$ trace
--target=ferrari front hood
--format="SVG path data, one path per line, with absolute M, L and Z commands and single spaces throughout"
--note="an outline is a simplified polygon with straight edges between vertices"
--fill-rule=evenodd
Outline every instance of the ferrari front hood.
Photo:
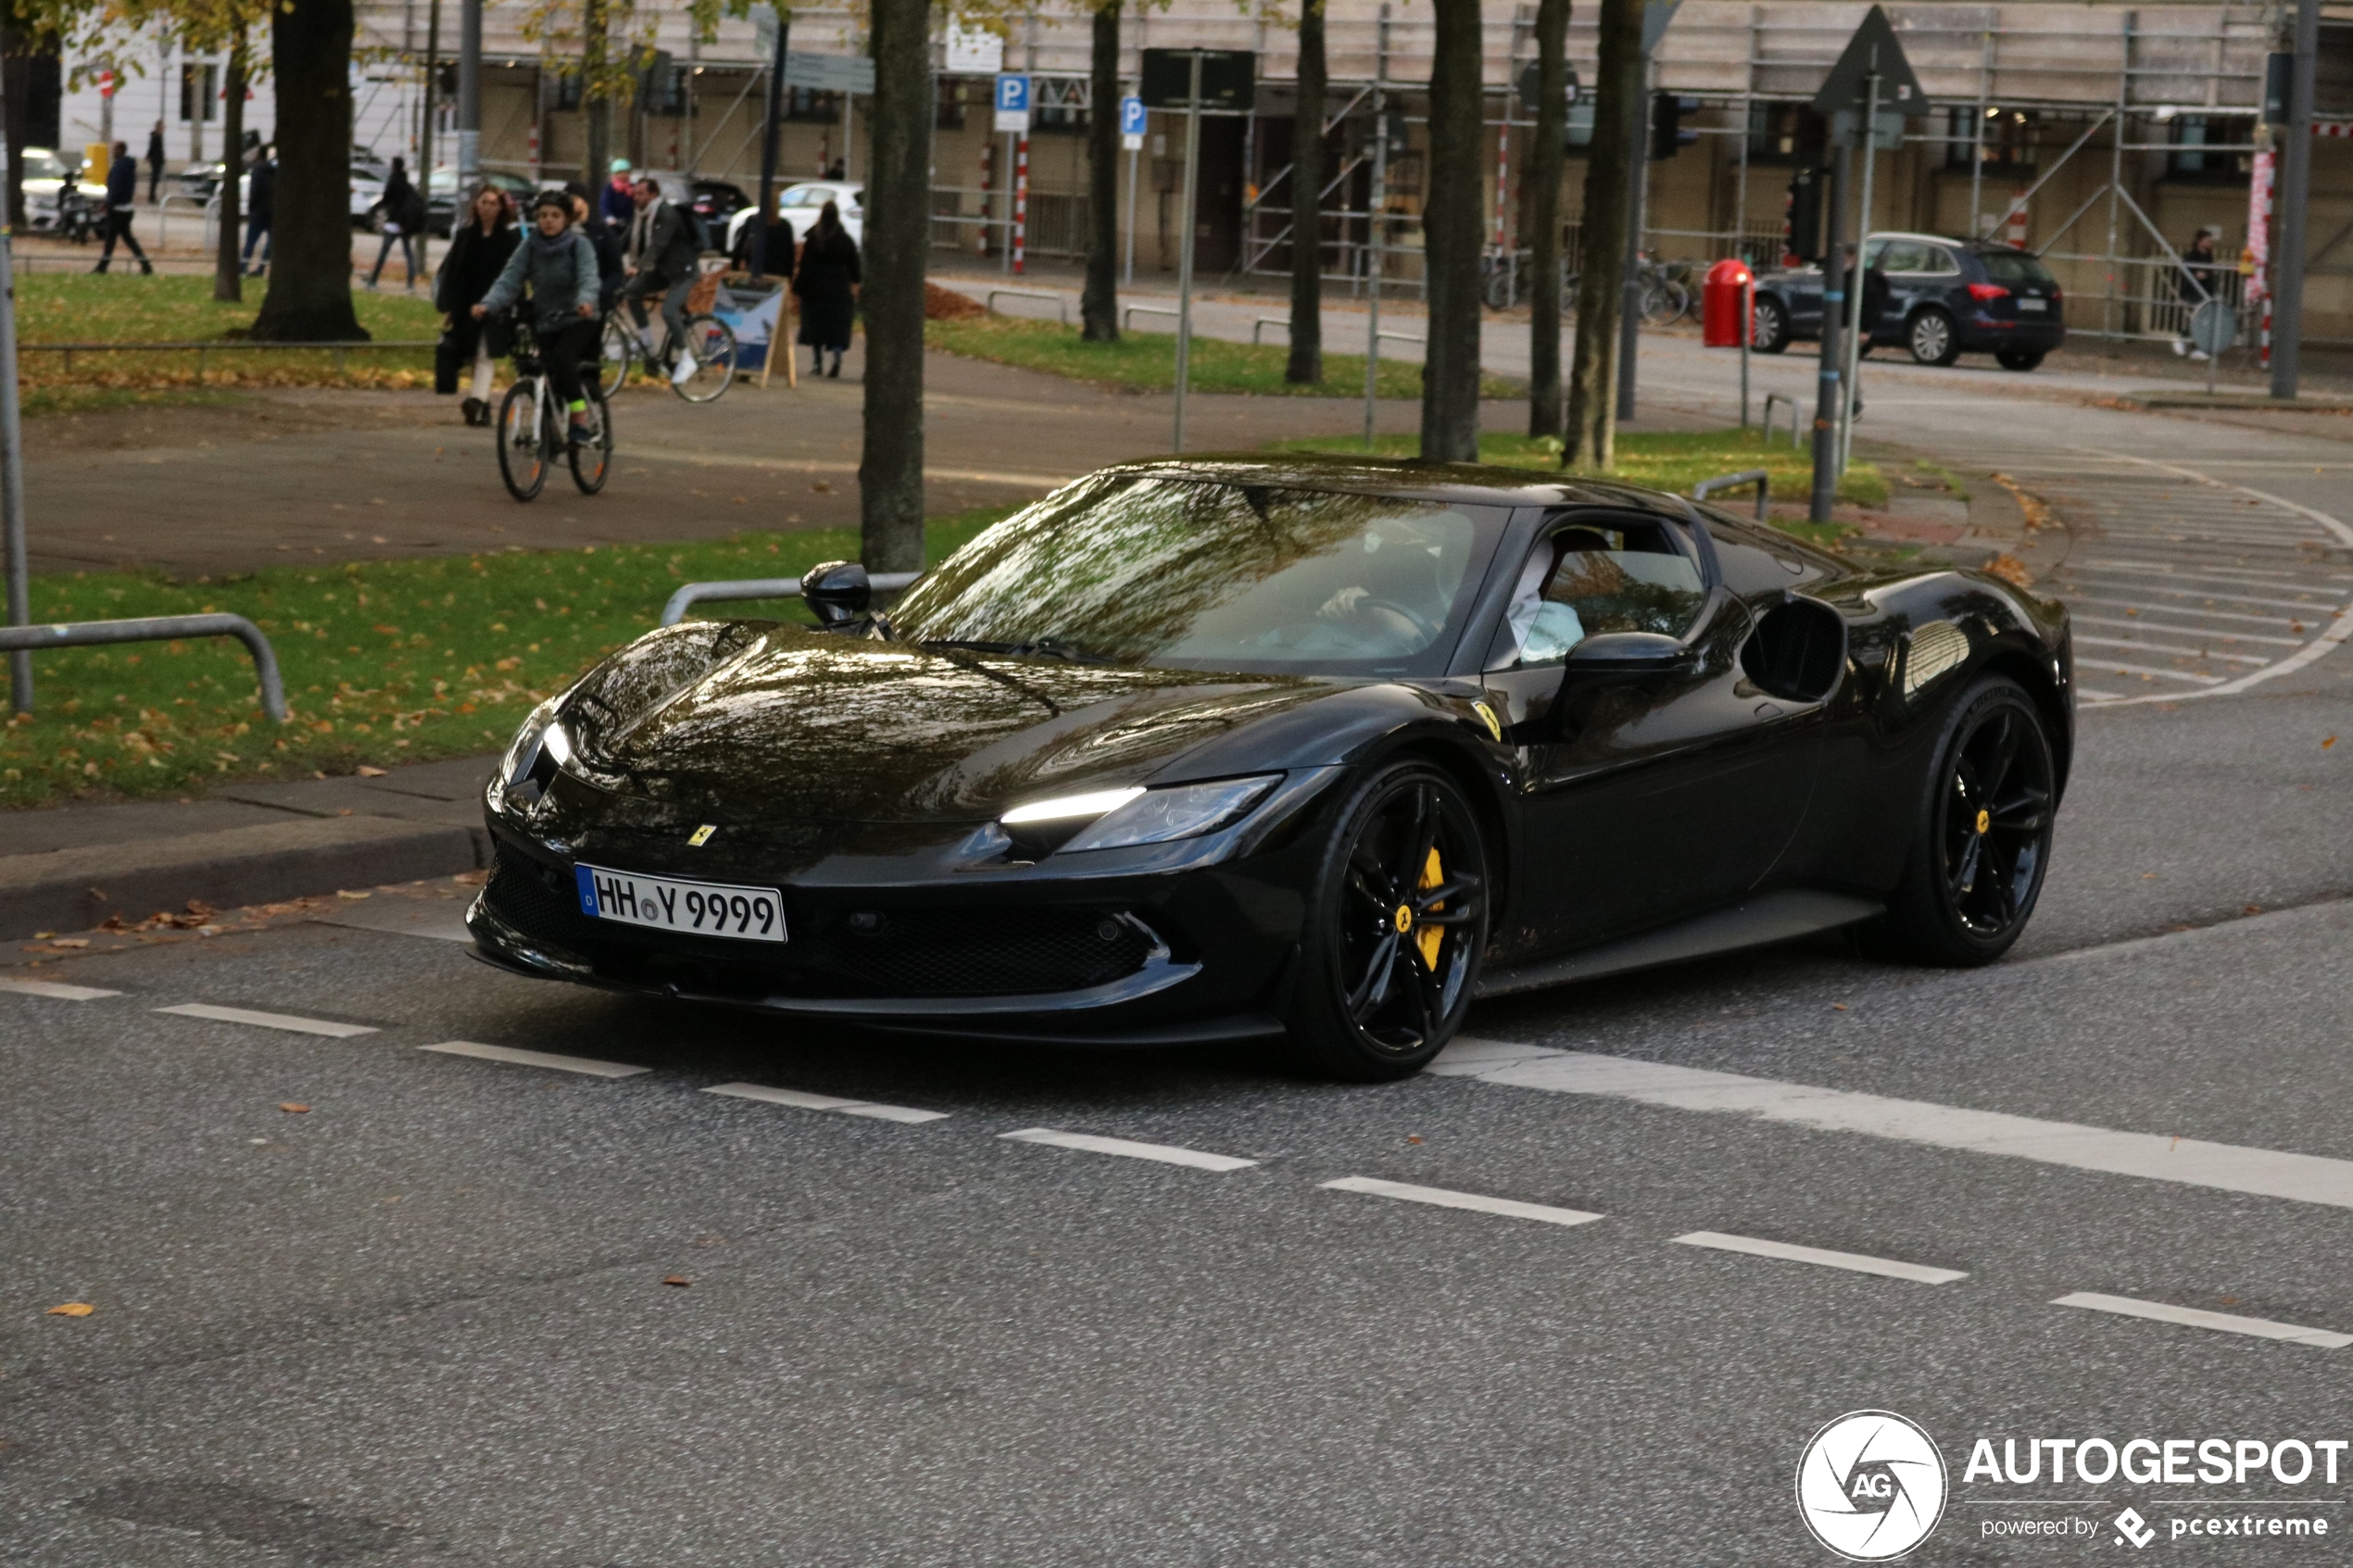
M 1014 802 L 1068 787 L 1142 781 L 1194 746 L 1351 684 L 1319 679 L 1131 669 L 913 646 L 781 628 L 648 713 L 618 726 L 601 759 L 630 789 L 709 821 L 986 822 Z

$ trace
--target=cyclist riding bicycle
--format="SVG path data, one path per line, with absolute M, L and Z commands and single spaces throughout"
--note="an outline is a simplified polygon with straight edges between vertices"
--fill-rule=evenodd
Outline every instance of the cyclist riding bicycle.
M 651 176 L 641 176 L 632 188 L 636 212 L 629 227 L 626 255 L 629 278 L 622 293 L 650 359 L 655 354 L 646 301 L 648 295 L 660 294 L 667 343 L 674 347 L 686 342 L 686 301 L 698 275 L 701 244 L 699 226 L 691 213 L 664 199 L 658 183 Z M 682 381 L 694 374 L 692 358 L 678 356 L 673 378 Z
M 472 311 L 477 320 L 514 306 L 528 280 L 537 341 L 550 383 L 569 412 L 571 444 L 585 446 L 596 438 L 583 385 L 584 360 L 593 361 L 598 352 L 598 262 L 595 247 L 574 226 L 571 204 L 563 195 L 547 192 L 534 204 L 535 230 L 517 248 L 494 285 Z

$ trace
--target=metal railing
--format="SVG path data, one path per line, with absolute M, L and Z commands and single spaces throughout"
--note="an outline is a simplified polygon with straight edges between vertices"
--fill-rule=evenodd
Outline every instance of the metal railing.
M 684 584 L 670 596 L 661 612 L 660 624 L 665 627 L 678 623 L 694 605 L 705 602 L 797 597 L 802 593 L 800 577 L 771 579 L 719 581 Z M 908 572 L 872 573 L 869 583 L 875 593 L 895 593 L 911 585 L 921 573 Z
M 261 707 L 271 720 L 283 723 L 288 718 L 282 677 L 274 651 L 265 635 L 250 620 L 231 613 L 199 614 L 0 627 L 0 652 L 219 636 L 233 636 L 245 644 L 256 664 Z
M 1176 308 L 1145 305 L 1130 305 L 1124 307 L 1121 323 L 1123 330 L 1131 329 L 1133 317 L 1139 313 L 1169 317 L 1173 320 L 1180 319 L 1180 313 Z
M 988 290 L 983 307 L 988 314 L 996 314 L 996 300 L 1001 296 L 1020 297 L 1047 301 L 1055 304 L 1062 325 L 1068 326 L 1068 301 L 1066 296 L 1059 294 L 1037 290 L 1000 287 Z
M 1790 411 L 1791 442 L 1793 448 L 1800 446 L 1800 408 L 1796 398 L 1787 394 L 1771 391 L 1765 395 L 1763 408 L 1762 433 L 1768 445 L 1771 440 L 1774 421 L 1773 408 L 1777 403 L 1787 407 Z
M 1768 521 L 1769 499 L 1769 473 L 1762 468 L 1705 479 L 1694 486 L 1692 495 L 1694 500 L 1705 500 L 1718 492 L 1741 488 L 1753 484 L 1756 488 L 1755 518 L 1760 522 Z

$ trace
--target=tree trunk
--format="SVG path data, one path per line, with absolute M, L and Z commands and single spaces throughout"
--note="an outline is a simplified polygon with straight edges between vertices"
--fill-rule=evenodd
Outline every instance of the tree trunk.
M 1103 0 L 1092 15 L 1091 97 L 1088 131 L 1090 219 L 1086 278 L 1082 299 L 1083 337 L 1088 342 L 1117 342 L 1117 164 L 1120 143 L 1118 107 L 1121 98 L 1118 75 L 1121 12 L 1120 0 Z
M 1325 178 L 1324 119 L 1327 84 L 1325 0 L 1301 0 L 1291 182 L 1291 285 L 1289 358 L 1285 379 L 1293 384 L 1319 384 L 1323 378 L 1320 323 L 1322 267 L 1320 195 Z
M 26 145 L 29 110 L 30 62 L 36 46 L 32 38 L 16 27 L 0 28 L 0 91 L 5 91 L 4 132 L 8 148 Z M 5 159 L 5 208 L 10 227 L 20 234 L 29 229 L 22 188 L 22 168 L 20 160 L 12 157 Z
M 1430 84 L 1428 177 L 1424 214 L 1428 320 L 1419 456 L 1430 462 L 1472 462 L 1478 458 L 1480 308 L 1479 249 L 1483 206 L 1480 164 L 1482 135 L 1482 44 L 1478 0 L 1434 0 L 1436 29 Z
M 1614 466 L 1615 408 L 1623 276 L 1631 180 L 1640 175 L 1638 108 L 1642 88 L 1641 49 L 1642 6 L 1639 0 L 1604 0 L 1600 17 L 1594 130 L 1589 155 L 1581 225 L 1579 290 L 1564 464 L 1603 471 Z
M 241 27 L 233 37 L 227 64 L 223 121 L 223 144 L 229 150 L 224 158 L 224 177 L 221 186 L 213 297 L 217 301 L 238 302 L 242 301 L 242 270 L 238 235 L 243 218 L 239 176 L 244 133 L 244 106 L 246 88 L 247 55 L 244 31 Z
M 1567 132 L 1567 82 L 1566 33 L 1570 18 L 1571 0 L 1539 0 L 1536 19 L 1538 56 L 1538 107 L 1534 143 L 1528 167 L 1529 200 L 1528 226 L 1532 234 L 1532 289 L 1529 425 L 1530 437 L 1561 436 L 1564 426 L 1560 350 L 1563 281 L 1561 202 Z
M 277 144 L 280 149 L 273 221 L 273 255 L 264 300 L 251 333 L 256 340 L 287 341 L 365 340 L 369 335 L 359 324 L 351 300 L 352 243 L 348 201 L 353 105 L 348 88 L 354 21 L 351 0 L 304 0 L 274 8 L 272 18 Z M 226 154 L 233 164 L 240 149 Z
M 932 117 L 928 0 L 872 0 L 870 46 L 875 68 L 865 196 L 864 275 L 862 303 L 866 332 L 862 452 L 860 469 L 862 558 L 871 571 L 914 571 L 924 566 L 924 362 L 925 277 L 930 220 L 929 166 Z
M 603 194 L 610 176 L 610 107 L 604 80 L 608 62 L 610 24 L 607 0 L 584 0 L 581 107 L 585 124 L 585 157 L 583 179 L 591 191 L 591 222 L 598 222 Z

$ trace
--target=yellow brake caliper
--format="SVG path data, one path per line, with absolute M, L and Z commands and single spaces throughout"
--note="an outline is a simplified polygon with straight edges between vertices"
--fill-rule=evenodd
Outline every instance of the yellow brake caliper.
M 1435 972 L 1445 929 L 1438 924 L 1424 925 L 1415 939 L 1428 969 Z M 1428 855 L 1416 889 L 1424 892 L 1438 886 L 1443 882 L 1442 864 L 1438 851 L 1433 847 Z M 1444 900 L 1431 905 L 1428 913 L 1437 913 L 1445 908 Z

